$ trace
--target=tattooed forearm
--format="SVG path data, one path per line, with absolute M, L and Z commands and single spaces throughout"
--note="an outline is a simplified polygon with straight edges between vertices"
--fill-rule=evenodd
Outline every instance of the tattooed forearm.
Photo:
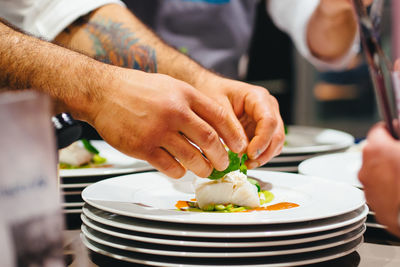
M 149 46 L 143 45 L 139 43 L 140 39 L 135 37 L 135 33 L 128 28 L 124 27 L 123 23 L 118 23 L 111 20 L 97 17 L 97 18 L 87 22 L 84 27 L 85 31 L 89 36 L 93 43 L 94 56 L 97 60 L 114 65 L 142 70 L 148 72 L 157 72 L 156 53 L 154 49 Z
M 68 28 L 58 35 L 55 42 L 77 50 L 82 53 L 107 63 L 128 68 L 133 68 L 143 70 L 149 72 L 155 72 L 165 74 L 186 82 L 196 87 L 198 83 L 203 84 L 202 74 L 209 72 L 185 55 L 163 42 L 160 38 L 125 7 L 115 4 L 109 4 L 101 7 L 95 10 L 71 24 Z

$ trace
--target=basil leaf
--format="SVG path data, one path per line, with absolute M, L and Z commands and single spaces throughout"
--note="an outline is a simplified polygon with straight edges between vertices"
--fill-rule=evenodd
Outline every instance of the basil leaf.
M 86 139 L 81 139 L 82 142 L 86 150 L 87 150 L 92 153 L 97 155 L 98 153 L 99 155 L 99 151 Z
M 223 171 L 219 171 L 215 169 L 213 170 L 211 174 L 208 178 L 214 180 L 215 180 L 219 179 L 223 177 L 228 173 L 233 171 L 240 170 L 241 173 L 247 174 L 247 168 L 245 164 L 244 164 L 247 159 L 248 159 L 247 154 L 244 154 L 241 159 L 239 158 L 238 154 L 228 150 L 228 154 L 230 163 L 228 167 Z
M 246 160 L 247 162 L 248 157 L 246 153 L 244 155 L 243 153 L 241 160 L 239 169 L 240 171 L 241 172 L 246 175 L 247 175 L 247 166 L 245 164 Z

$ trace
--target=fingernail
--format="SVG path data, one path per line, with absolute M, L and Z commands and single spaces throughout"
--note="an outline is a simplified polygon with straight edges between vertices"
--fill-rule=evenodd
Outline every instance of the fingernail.
M 226 170 L 224 169 L 228 168 L 229 164 L 229 159 L 226 159 L 228 160 L 224 160 L 226 161 L 224 162 L 222 170 Z
M 249 154 L 250 159 L 255 159 L 259 157 L 261 155 L 262 151 L 259 149 L 258 148 L 254 154 L 253 152 L 250 156 Z

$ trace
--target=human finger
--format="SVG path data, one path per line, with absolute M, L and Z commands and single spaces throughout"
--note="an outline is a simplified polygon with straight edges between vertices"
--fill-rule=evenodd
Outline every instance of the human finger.
M 215 169 L 220 170 L 225 170 L 229 164 L 229 160 L 227 152 L 220 139 L 216 131 L 206 122 L 199 117 L 194 113 L 192 113 L 191 116 L 186 119 L 186 122 L 182 122 L 180 132 L 192 142 L 198 146 Z
M 397 59 L 394 64 L 394 70 L 396 71 L 400 71 L 400 59 Z
M 204 158 L 200 151 L 191 144 L 188 141 L 185 137 L 178 133 L 174 134 L 171 134 L 164 139 L 166 143 L 162 146 L 172 155 L 186 168 L 190 170 L 197 175 L 201 177 L 208 177 L 212 171 L 213 168 L 208 160 Z
M 270 160 L 272 158 L 280 153 L 283 147 L 283 143 L 282 140 L 284 140 L 284 135 L 283 137 L 276 135 L 278 136 L 274 136 L 268 148 L 260 155 L 255 159 L 250 159 L 248 162 L 247 166 L 251 169 L 258 167 L 264 164 Z
M 382 122 L 380 122 L 373 126 L 369 132 L 368 131 L 367 140 L 368 140 L 372 143 L 384 143 L 389 141 L 390 142 L 394 142 L 395 140 L 390 134 L 386 127 L 386 125 Z
M 193 101 L 192 109 L 199 116 L 213 127 L 226 144 L 232 151 L 237 153 L 244 152 L 248 144 L 246 135 L 242 126 L 236 116 L 229 102 L 224 105 L 218 104 L 213 100 L 204 95 L 198 95 Z
M 162 172 L 170 177 L 175 178 L 179 178 L 183 176 L 184 175 L 186 171 L 185 169 L 175 158 L 162 148 L 156 148 L 146 159 L 150 164 L 158 170 Z
M 256 125 L 254 136 L 250 141 L 249 145 L 247 149 L 248 155 L 250 159 L 255 159 L 265 152 L 268 147 L 269 147 L 274 135 L 278 135 L 282 137 L 277 139 L 283 144 L 284 133 L 283 124 L 279 114 L 279 108 L 275 98 L 270 97 L 269 101 L 270 105 L 265 105 L 265 102 L 263 103 L 256 101 L 248 108 L 250 110 L 249 114 L 253 119 L 255 121 Z

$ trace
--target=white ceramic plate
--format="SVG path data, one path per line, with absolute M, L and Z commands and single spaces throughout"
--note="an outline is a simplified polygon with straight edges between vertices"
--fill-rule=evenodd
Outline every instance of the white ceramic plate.
M 270 171 L 279 172 L 298 172 L 298 168 L 296 163 L 296 166 L 273 166 L 263 165 L 266 167 L 262 167 L 255 169 L 258 170 Z
M 288 126 L 288 133 L 286 136 L 286 144 L 283 148 L 281 155 L 294 154 L 317 153 L 335 151 L 345 149 L 349 147 L 354 144 L 354 137 L 347 133 L 340 131 L 331 129 L 327 129 L 303 126 Z
M 363 241 L 363 236 L 349 243 L 339 246 L 319 251 L 304 253 L 283 256 L 259 257 L 233 258 L 234 259 L 224 258 L 219 259 L 213 258 L 195 258 L 177 257 L 159 256 L 125 251 L 105 246 L 89 240 L 82 235 L 81 236 L 82 240 L 87 248 L 96 253 L 122 261 L 147 265 L 169 267 L 174 267 L 178 266 L 183 267 L 196 267 L 213 266 L 218 263 L 222 266 L 234 266 L 273 267 L 305 265 L 329 260 L 345 256 L 356 250 Z
M 288 246 L 248 248 L 214 248 L 182 247 L 154 244 L 145 244 L 118 238 L 101 233 L 82 225 L 81 229 L 84 236 L 88 239 L 103 245 L 127 251 L 165 256 L 182 257 L 196 257 L 217 258 L 258 257 L 284 255 L 302 253 L 313 251 L 321 250 L 338 246 L 348 243 L 357 239 L 362 236 L 365 231 L 366 227 L 363 225 L 359 228 L 347 234 L 328 239 L 307 243 Z
M 80 196 L 82 192 L 82 190 L 70 191 L 65 191 L 61 190 L 60 193 L 63 197 L 64 196 L 79 195 Z
M 121 216 L 111 213 L 105 212 L 89 206 L 85 205 L 82 209 L 83 214 L 90 219 L 99 223 L 121 229 L 132 231 L 172 236 L 204 237 L 215 238 L 261 238 L 290 236 L 314 233 L 336 229 L 356 223 L 364 220 L 368 212 L 367 206 L 364 206 L 357 210 L 349 213 L 331 218 L 292 224 L 258 225 L 214 225 L 168 223 L 156 221 L 150 221 Z
M 93 146 L 97 148 L 100 153 L 100 156 L 105 157 L 107 160 L 106 164 L 111 164 L 111 167 L 97 168 L 68 169 L 60 169 L 59 176 L 64 178 L 69 177 L 99 176 L 112 175 L 124 174 L 145 171 L 155 169 L 150 164 L 144 161 L 130 157 L 120 152 L 112 147 L 104 141 L 96 140 L 92 140 L 91 142 Z
M 79 209 L 64 209 L 62 210 L 63 214 L 80 214 L 82 213 L 82 209 L 81 208 Z
M 362 156 L 361 152 L 344 152 L 342 153 L 338 153 L 314 157 L 310 159 L 303 161 L 299 166 L 299 173 L 307 175 L 317 176 L 339 182 L 343 182 L 357 187 L 362 189 L 362 185 L 358 179 L 358 173 L 362 163 Z
M 64 208 L 69 208 L 76 207 L 83 208 L 81 207 L 85 204 L 82 202 L 73 202 L 75 203 L 69 202 L 71 203 L 61 203 L 61 207 Z
M 314 177 L 310 177 L 297 174 L 253 170 L 248 172 L 249 176 L 255 177 L 272 185 L 271 191 L 275 197 L 270 205 L 282 202 L 288 202 L 297 203 L 299 207 L 284 210 L 231 213 L 189 212 L 177 211 L 175 207 L 176 202 L 180 200 L 189 200 L 195 197 L 192 186 L 195 176 L 191 173 L 180 179 L 172 179 L 158 172 L 140 173 L 112 178 L 98 182 L 87 187 L 82 193 L 83 200 L 98 209 L 122 215 L 150 220 L 178 223 L 213 224 L 218 225 L 271 224 L 301 222 L 320 219 L 336 216 L 356 210 L 365 204 L 363 191 L 348 185 Z
M 368 228 L 372 228 L 383 229 L 387 229 L 387 227 L 383 225 L 376 223 L 367 222 L 365 223 Z
M 60 188 L 63 189 L 72 189 L 74 188 L 83 190 L 86 187 L 94 183 L 71 183 L 69 184 L 60 184 Z
M 316 156 L 313 154 L 308 154 L 304 155 L 286 156 L 279 155 L 271 159 L 268 163 L 295 163 L 303 161 L 311 157 Z
M 251 238 L 233 239 L 225 240 L 227 239 L 207 238 L 197 238 L 185 236 L 186 237 L 180 236 L 178 237 L 136 232 L 120 229 L 95 222 L 83 215 L 81 215 L 82 222 L 88 227 L 102 233 L 112 236 L 125 239 L 141 242 L 165 245 L 181 246 L 202 247 L 222 248 L 253 247 L 281 246 L 286 245 L 292 245 L 302 243 L 317 241 L 334 237 L 348 233 L 359 228 L 364 224 L 365 220 L 337 229 L 318 233 L 285 237 Z

